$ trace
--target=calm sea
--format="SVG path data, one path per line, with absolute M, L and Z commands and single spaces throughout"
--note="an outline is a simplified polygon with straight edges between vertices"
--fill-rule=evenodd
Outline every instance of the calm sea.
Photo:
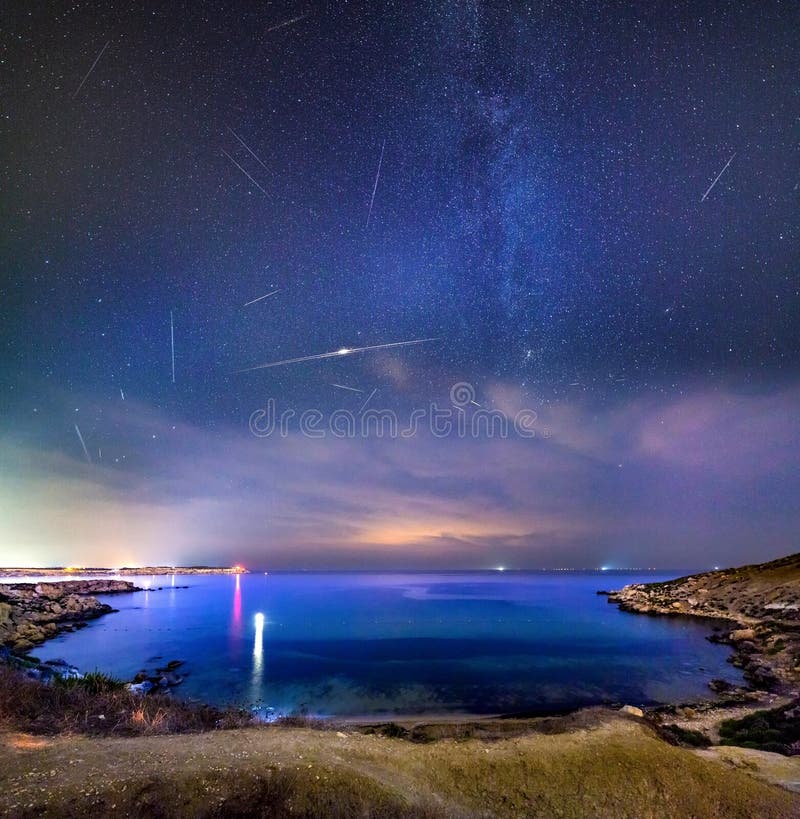
M 276 714 L 365 715 L 528 712 L 610 702 L 649 704 L 709 696 L 708 680 L 716 676 L 739 682 L 739 672 L 726 662 L 727 648 L 707 642 L 710 623 L 624 614 L 595 594 L 598 588 L 618 588 L 627 583 L 667 579 L 658 575 L 490 572 L 442 574 L 286 574 L 227 576 L 171 576 L 132 578 L 151 590 L 103 598 L 119 610 L 82 630 L 56 638 L 34 651 L 42 659 L 63 658 L 84 670 L 99 669 L 129 680 L 141 669 L 152 670 L 172 659 L 184 660 L 185 682 L 175 690 L 177 696 L 258 707 Z

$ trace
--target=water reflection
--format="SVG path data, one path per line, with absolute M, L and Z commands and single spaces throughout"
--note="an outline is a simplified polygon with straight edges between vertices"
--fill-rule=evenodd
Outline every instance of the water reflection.
M 145 593 L 142 602 L 143 608 L 148 608 L 150 604 L 150 597 L 149 593 L 153 585 L 154 576 L 151 575 L 144 580 L 141 585 Z
M 253 662 L 251 686 L 252 702 L 261 702 L 262 698 L 263 678 L 263 635 L 265 619 L 264 614 L 260 612 L 255 614 L 254 620 L 255 626 L 255 631 L 253 653 Z
M 233 624 L 237 634 L 241 629 L 242 609 L 241 596 L 240 575 L 236 575 L 233 609 Z

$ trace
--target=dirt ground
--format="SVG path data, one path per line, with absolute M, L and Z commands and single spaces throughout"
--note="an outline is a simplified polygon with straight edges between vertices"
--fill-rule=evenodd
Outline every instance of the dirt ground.
M 715 752 L 696 752 L 666 744 L 642 720 L 600 711 L 561 731 L 553 723 L 547 730 L 496 738 L 442 739 L 424 744 L 355 731 L 275 727 L 252 728 L 194 734 L 112 739 L 61 736 L 53 738 L 11 733 L 2 736 L 3 763 L 0 767 L 0 813 L 5 816 L 87 817 L 92 816 L 220 817 L 224 816 L 389 817 L 688 817 L 800 817 L 800 795 L 758 777 L 767 776 L 757 763 L 744 763 Z M 799 760 L 781 758 L 789 767 L 771 775 L 772 781 L 787 783 L 800 779 Z

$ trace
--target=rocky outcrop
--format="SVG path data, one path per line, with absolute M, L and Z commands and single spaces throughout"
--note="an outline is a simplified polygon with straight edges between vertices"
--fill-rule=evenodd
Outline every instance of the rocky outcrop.
M 73 630 L 88 621 L 114 610 L 111 606 L 101 602 L 93 595 L 125 593 L 137 590 L 132 582 L 108 579 L 84 580 L 36 584 L 26 583 L 0 585 L 0 645 L 6 646 L 18 652 L 23 652 L 63 631 Z
M 660 583 L 634 584 L 608 594 L 608 602 L 616 604 L 624 611 L 656 615 L 702 617 L 717 621 L 711 641 L 732 645 L 734 652 L 730 662 L 742 669 L 746 680 L 755 688 L 766 690 L 794 689 L 800 684 L 800 553 L 767 563 L 703 573 Z

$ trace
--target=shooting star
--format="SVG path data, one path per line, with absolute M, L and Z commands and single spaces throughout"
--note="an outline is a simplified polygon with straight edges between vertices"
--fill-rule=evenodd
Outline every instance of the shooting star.
M 87 448 L 80 430 L 77 424 L 75 424 L 75 430 L 79 439 L 85 455 L 87 462 L 91 464 L 91 457 Z
M 700 201 L 703 202 L 708 196 L 711 191 L 725 172 L 730 165 L 733 159 L 736 155 L 735 151 L 734 153 L 713 181 L 702 197 Z
M 173 313 L 171 309 L 170 314 L 171 338 L 171 349 L 172 371 L 172 382 L 175 383 L 175 359 L 174 336 L 174 330 Z
M 266 195 L 268 195 L 267 191 L 226 151 L 222 148 L 222 153 L 256 186 L 260 190 Z
M 247 306 L 267 298 L 279 292 L 279 288 L 275 290 L 270 292 L 264 295 L 250 301 L 244 304 L 243 306 Z
M 123 391 L 121 387 L 120 390 L 121 399 L 124 401 L 125 399 L 124 391 Z
M 72 96 L 74 100 L 97 64 L 110 43 L 110 41 L 107 41 L 96 57 L 94 61 L 76 90 Z
M 267 28 L 267 33 L 278 30 L 282 28 L 287 27 L 301 21 L 309 16 L 309 11 L 303 14 L 290 19 L 286 20 Z
M 374 185 L 371 197 L 365 229 L 369 227 L 373 206 L 379 180 L 386 142 L 384 138 Z
M 249 146 L 229 125 L 228 129 L 233 135 L 241 144 L 259 163 L 264 169 L 268 171 L 270 170 L 260 158 Z
M 360 415 L 374 396 L 378 390 L 378 388 L 375 388 L 363 403 L 359 410 Z
M 331 387 L 332 386 L 339 389 L 355 392 L 363 395 L 363 390 L 358 389 L 336 383 L 331 383 Z
M 234 372 L 240 373 L 297 363 L 314 360 L 319 360 L 340 357 L 373 350 L 415 345 L 438 340 L 438 338 L 427 338 L 421 339 L 389 343 L 353 348 L 341 348 L 336 351 L 289 359 L 269 363 L 239 370 Z

